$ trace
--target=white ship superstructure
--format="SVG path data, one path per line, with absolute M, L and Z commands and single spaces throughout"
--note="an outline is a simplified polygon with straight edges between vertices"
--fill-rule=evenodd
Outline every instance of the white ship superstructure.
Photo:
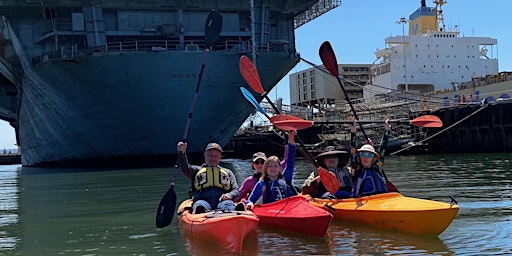
M 409 16 L 409 20 L 404 18 L 400 19 L 400 23 L 409 23 L 408 35 L 402 35 L 392 36 L 385 39 L 387 47 L 376 52 L 376 64 L 372 69 L 372 90 L 365 90 L 365 99 L 380 93 L 385 93 L 390 90 L 429 92 L 445 89 L 457 89 L 461 83 L 471 81 L 473 77 L 479 77 L 498 73 L 497 46 L 497 40 L 489 37 L 470 37 L 462 36 L 456 27 L 447 31 L 444 24 L 441 7 L 445 1 L 434 1 L 437 7 L 425 7 L 425 1 L 421 1 L 421 7 Z

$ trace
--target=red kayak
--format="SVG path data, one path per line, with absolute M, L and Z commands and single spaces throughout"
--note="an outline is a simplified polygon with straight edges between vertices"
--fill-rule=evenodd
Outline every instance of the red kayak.
M 200 237 L 217 243 L 227 248 L 232 251 L 240 253 L 242 248 L 243 241 L 247 234 L 255 229 L 258 223 L 258 218 L 252 211 L 234 211 L 230 212 L 218 211 L 214 211 L 198 214 L 194 214 L 190 213 L 192 202 L 191 198 L 182 202 L 178 208 L 178 213 L 180 217 L 180 222 L 182 227 L 189 237 Z
M 313 236 L 323 237 L 327 230 L 333 217 L 330 213 L 323 209 L 311 205 L 304 197 L 298 196 L 294 196 L 271 203 L 255 205 L 253 211 L 259 218 L 259 222 L 265 225 L 290 231 Z

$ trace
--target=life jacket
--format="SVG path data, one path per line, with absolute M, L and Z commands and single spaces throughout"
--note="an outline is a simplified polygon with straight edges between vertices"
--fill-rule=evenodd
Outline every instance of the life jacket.
M 358 170 L 355 177 L 355 184 L 352 195 L 354 197 L 366 196 L 388 192 L 385 183 L 383 179 L 380 175 L 377 170 L 370 168 Z
M 352 176 L 347 168 L 337 168 L 334 170 L 329 170 L 331 171 L 335 174 L 340 183 L 340 189 L 346 191 L 350 192 L 352 189 L 353 185 L 352 180 Z
M 263 188 L 263 203 L 269 203 L 281 200 L 282 199 L 286 198 L 292 195 L 289 187 L 284 180 L 280 179 L 279 179 L 275 181 L 265 181 L 265 185 Z
M 204 166 L 197 172 L 194 178 L 193 186 L 193 190 L 198 191 L 202 190 L 206 188 L 219 188 L 225 191 L 231 190 L 231 182 L 229 174 L 227 171 L 220 167 L 215 166 Z

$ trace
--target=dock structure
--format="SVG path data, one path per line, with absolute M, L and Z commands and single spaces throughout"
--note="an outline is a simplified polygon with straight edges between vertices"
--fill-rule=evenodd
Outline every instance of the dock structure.
M 21 164 L 21 155 L 17 154 L 5 154 L 0 155 L 0 165 L 6 165 L 17 164 Z

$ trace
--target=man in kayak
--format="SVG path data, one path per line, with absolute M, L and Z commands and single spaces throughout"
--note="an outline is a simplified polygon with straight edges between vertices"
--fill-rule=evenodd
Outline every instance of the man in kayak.
M 246 208 L 250 210 L 254 207 L 254 204 L 260 200 L 263 204 L 277 201 L 281 199 L 289 197 L 296 194 L 295 189 L 292 184 L 296 151 L 296 146 L 294 140 L 296 133 L 295 129 L 289 132 L 288 141 L 288 150 L 285 169 L 284 172 L 281 163 L 281 162 L 277 156 L 272 156 L 267 158 L 264 163 L 261 177 L 254 187 L 246 203 Z
M 335 146 L 327 146 L 322 153 L 317 156 L 316 160 L 320 166 L 334 173 L 340 184 L 340 188 L 333 194 L 329 193 L 318 175 L 317 171 L 313 171 L 305 181 L 302 187 L 302 193 L 311 195 L 312 197 L 323 198 L 349 198 L 353 187 L 352 179 L 353 181 L 353 176 L 350 167 L 344 167 L 348 163 L 349 157 L 348 152 L 336 150 Z
M 349 126 L 351 134 L 351 151 L 352 155 L 351 160 L 351 165 L 354 170 L 354 187 L 351 194 L 351 197 L 358 197 L 384 193 L 388 192 L 385 182 L 381 175 L 381 170 L 383 166 L 384 155 L 390 135 L 391 135 L 390 127 L 387 117 L 384 123 L 385 132 L 380 144 L 380 153 L 376 152 L 370 141 L 356 150 L 356 127 L 355 122 Z
M 192 181 L 193 205 L 193 213 L 200 213 L 208 211 L 212 209 L 231 210 L 235 210 L 233 199 L 239 196 L 239 192 L 236 179 L 232 171 L 219 165 L 221 159 L 222 149 L 220 145 L 216 143 L 209 143 L 206 148 L 204 153 L 205 163 L 200 166 L 189 164 L 186 155 L 187 142 L 179 142 L 177 146 L 179 154 L 179 163 L 181 171 Z

